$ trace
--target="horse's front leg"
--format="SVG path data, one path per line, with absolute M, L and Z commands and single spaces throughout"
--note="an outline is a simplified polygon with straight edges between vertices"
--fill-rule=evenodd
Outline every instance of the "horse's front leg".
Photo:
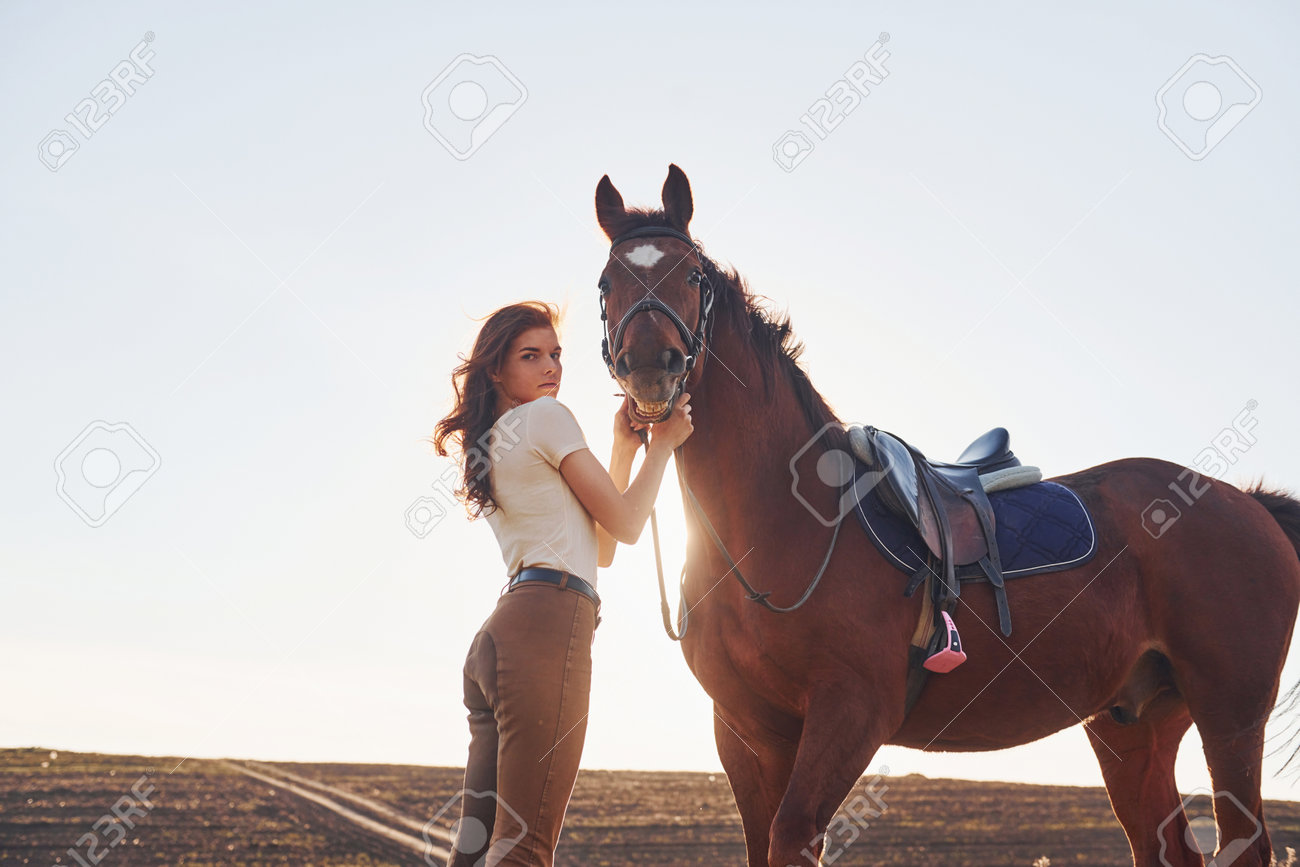
M 749 867 L 767 867 L 770 829 L 789 781 L 795 758 L 797 744 L 746 720 L 724 716 L 725 712 L 715 704 L 714 709 L 715 739 L 720 757 L 742 819 Z
M 861 834 L 869 820 L 884 811 L 883 793 L 879 788 L 869 792 L 849 812 L 853 821 L 836 821 L 837 827 L 827 828 L 878 749 L 901 723 L 901 704 L 896 714 L 883 713 L 848 695 L 871 695 L 865 684 L 854 682 L 851 689 L 843 689 L 810 704 L 788 784 L 772 824 L 767 867 L 818 864 L 824 848 L 833 846 L 839 853 Z

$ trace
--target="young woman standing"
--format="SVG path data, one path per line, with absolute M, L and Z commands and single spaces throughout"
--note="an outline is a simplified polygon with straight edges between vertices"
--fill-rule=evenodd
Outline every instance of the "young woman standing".
M 469 711 L 471 738 L 457 840 L 449 867 L 470 867 L 486 855 L 486 864 L 550 866 L 579 766 L 585 735 L 591 673 L 591 646 L 598 616 L 596 569 L 611 564 L 617 542 L 634 543 L 640 535 L 655 499 L 670 454 L 693 432 L 687 393 L 667 420 L 651 426 L 646 457 L 636 479 L 629 484 L 631 465 L 641 440 L 624 404 L 615 415 L 613 452 L 608 473 L 588 448 L 574 415 L 556 399 L 563 375 L 555 307 L 538 301 L 505 306 L 486 319 L 469 357 L 452 372 L 457 405 L 436 427 L 434 442 L 440 456 L 451 439 L 464 461 L 461 495 L 474 516 L 486 516 L 500 546 L 510 580 L 497 605 L 472 642 L 464 669 L 464 702 Z

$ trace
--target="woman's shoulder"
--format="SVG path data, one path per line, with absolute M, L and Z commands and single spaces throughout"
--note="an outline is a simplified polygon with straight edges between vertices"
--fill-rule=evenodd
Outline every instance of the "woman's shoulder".
M 505 414 L 498 421 L 510 418 L 521 421 L 526 420 L 542 423 L 553 422 L 563 423 L 568 421 L 577 426 L 576 417 L 567 405 L 550 396 L 542 396 L 512 409 Z
M 550 396 L 544 396 L 516 407 L 501 418 L 506 421 L 504 425 L 498 422 L 504 436 L 523 440 L 528 446 L 540 452 L 556 468 L 564 456 L 578 448 L 586 447 L 585 435 L 573 414 L 567 406 Z
M 518 411 L 529 412 L 553 413 L 562 412 L 571 415 L 573 414 L 566 404 L 562 403 L 552 396 L 547 395 L 535 399 L 519 407 Z
M 535 418 L 551 420 L 562 424 L 566 422 L 580 428 L 575 415 L 567 405 L 552 396 L 543 396 L 532 401 L 529 405 L 533 407 L 532 411 Z

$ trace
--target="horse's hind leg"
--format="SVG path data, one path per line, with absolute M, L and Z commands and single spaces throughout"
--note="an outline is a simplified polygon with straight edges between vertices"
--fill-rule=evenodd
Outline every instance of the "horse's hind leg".
M 1220 850 L 1213 863 L 1247 867 L 1267 866 L 1272 860 L 1271 844 L 1264 822 L 1261 789 L 1261 772 L 1265 727 L 1276 697 L 1278 673 L 1286 653 L 1288 635 L 1272 642 L 1263 622 L 1253 630 L 1253 639 L 1221 643 L 1206 640 L 1170 648 L 1169 656 L 1177 686 L 1200 735 L 1214 790 L 1214 809 Z M 1274 653 L 1279 661 L 1276 666 L 1265 660 Z
M 1214 789 L 1214 809 L 1220 847 L 1214 863 L 1237 865 L 1241 867 L 1267 867 L 1272 861 L 1271 841 L 1264 823 L 1260 780 L 1264 733 L 1264 720 L 1260 719 L 1258 726 L 1227 735 L 1202 733 L 1205 753 Z
M 715 704 L 714 730 L 719 754 L 741 816 L 747 851 L 747 860 L 750 867 L 767 867 L 770 827 L 789 779 L 795 752 L 795 744 L 753 726 L 747 726 L 737 719 L 725 720 Z
M 1276 694 L 1276 687 L 1260 683 L 1242 672 L 1234 680 L 1220 683 L 1215 691 L 1207 696 L 1204 683 L 1184 686 L 1191 713 L 1201 737 L 1214 791 L 1214 810 L 1220 848 L 1214 864 L 1231 864 L 1235 867 L 1258 867 L 1270 864 L 1272 859 L 1271 843 L 1264 821 L 1261 787 L 1261 770 L 1265 728 Z M 1187 678 L 1196 684 L 1199 678 Z
M 1183 844 L 1188 825 L 1174 779 L 1175 760 L 1179 744 L 1192 722 L 1186 705 L 1177 694 L 1166 692 L 1154 699 L 1134 722 L 1123 724 L 1104 712 L 1087 723 L 1085 729 L 1099 762 L 1113 809 L 1127 835 L 1136 867 L 1165 864 L 1178 867 L 1202 867 L 1202 858 Z
M 1261 780 L 1265 727 L 1277 695 L 1280 672 L 1288 651 L 1296 610 L 1295 588 L 1291 583 L 1298 578 L 1293 553 L 1288 551 L 1289 562 L 1273 564 L 1256 560 L 1250 579 L 1237 580 L 1231 593 L 1224 593 L 1182 619 L 1171 618 L 1162 630 L 1174 679 L 1201 737 L 1214 791 L 1214 807 L 1220 850 L 1214 863 L 1239 867 L 1259 867 L 1272 861 L 1271 842 L 1264 821 Z M 1272 574 L 1283 576 L 1274 582 L 1257 576 Z M 1215 618 L 1207 622 L 1210 607 Z

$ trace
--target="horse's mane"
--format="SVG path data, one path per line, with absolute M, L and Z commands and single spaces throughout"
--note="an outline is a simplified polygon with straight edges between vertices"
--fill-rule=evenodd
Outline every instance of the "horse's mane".
M 705 254 L 702 245 L 696 244 L 706 276 L 715 290 L 714 313 L 724 326 L 747 338 L 758 354 L 766 397 L 771 397 L 773 384 L 772 371 L 784 373 L 795 393 L 798 403 L 810 427 L 810 432 L 816 432 L 832 422 L 838 432 L 839 419 L 811 382 L 799 361 L 805 345 L 795 337 L 789 314 L 776 314 L 767 306 L 767 299 L 750 292 L 742 276 L 732 268 L 724 269 Z M 628 208 L 626 222 L 618 234 L 644 227 L 675 228 L 661 209 Z

